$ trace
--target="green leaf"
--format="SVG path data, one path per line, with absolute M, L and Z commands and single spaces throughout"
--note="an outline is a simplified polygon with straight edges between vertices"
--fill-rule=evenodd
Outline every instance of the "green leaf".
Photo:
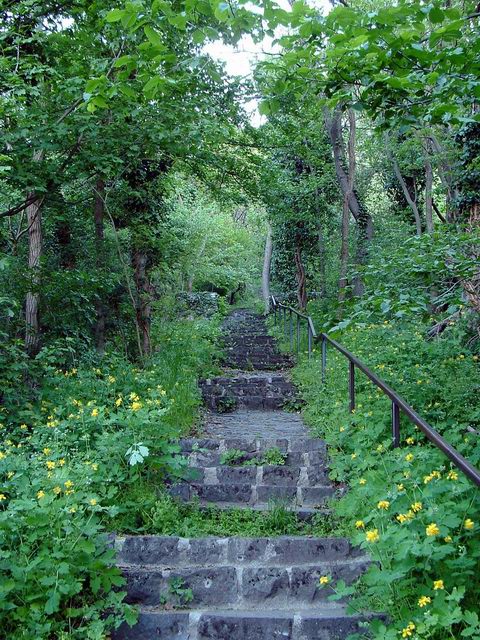
M 430 10 L 429 14 L 429 18 L 431 22 L 437 24 L 443 22 L 443 21 L 445 17 L 443 12 L 440 8 L 435 6 Z
M 162 46 L 163 44 L 161 35 L 154 29 L 151 26 L 147 25 L 144 28 L 144 32 L 146 36 L 151 43 L 156 46 Z
M 117 8 L 112 10 L 106 15 L 106 21 L 110 23 L 117 22 L 121 20 L 124 16 L 125 15 L 125 11 Z

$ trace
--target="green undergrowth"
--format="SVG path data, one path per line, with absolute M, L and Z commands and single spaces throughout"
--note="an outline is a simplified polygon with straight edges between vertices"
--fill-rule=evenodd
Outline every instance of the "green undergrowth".
M 147 502 L 142 514 L 141 524 L 137 520 L 134 530 L 128 527 L 126 522 L 118 523 L 117 533 L 126 534 L 138 532 L 140 526 L 142 533 L 185 537 L 222 536 L 265 537 L 287 535 L 308 535 L 319 536 L 340 535 L 344 534 L 339 519 L 334 516 L 322 514 L 315 515 L 311 521 L 300 520 L 295 513 L 286 504 L 272 502 L 266 512 L 245 508 L 222 509 L 214 506 L 202 507 L 197 502 L 183 503 L 162 492 L 154 500 Z
M 347 587 L 341 582 L 336 585 L 337 595 L 353 595 L 353 608 L 386 611 L 392 621 L 390 626 L 378 621 L 371 625 L 374 638 L 392 640 L 401 637 L 441 640 L 480 637 L 478 610 L 480 547 L 480 506 L 478 490 L 424 435 L 402 415 L 401 422 L 401 447 L 393 450 L 391 435 L 391 403 L 362 373 L 356 374 L 356 410 L 350 414 L 348 407 L 348 362 L 331 347 L 328 351 L 327 385 L 322 385 L 318 347 L 311 361 L 305 358 L 294 370 L 294 378 L 305 401 L 304 415 L 314 434 L 327 440 L 331 462 L 331 478 L 349 484 L 349 491 L 335 506 L 335 513 L 349 531 L 352 541 L 366 549 L 375 562 L 355 587 Z M 426 326 L 419 324 L 395 324 L 387 322 L 348 327 L 337 339 L 390 384 L 435 428 L 475 466 L 480 463 L 480 431 L 478 356 L 463 346 L 453 328 L 436 340 L 425 339 Z
M 33 364 L 30 374 L 41 372 L 26 396 L 25 389 L 9 387 L 4 394 L 0 421 L 3 438 L 0 447 L 0 624 L 2 635 L 10 640 L 60 638 L 64 640 L 99 639 L 124 619 L 135 620 L 135 611 L 123 603 L 122 577 L 113 564 L 114 557 L 106 536 L 118 522 L 124 521 L 134 530 L 141 525 L 145 502 L 163 485 L 166 478 L 182 476 L 186 467 L 175 439 L 187 433 L 198 419 L 201 401 L 196 379 L 216 370 L 216 342 L 220 317 L 210 321 L 192 320 L 156 323 L 152 331 L 156 351 L 147 364 L 138 366 L 117 353 L 109 353 L 101 359 L 89 352 L 80 358 L 68 342 L 44 349 Z

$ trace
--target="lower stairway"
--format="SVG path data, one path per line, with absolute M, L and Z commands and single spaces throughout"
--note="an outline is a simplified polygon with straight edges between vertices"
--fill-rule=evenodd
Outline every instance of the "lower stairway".
M 127 601 L 140 607 L 139 622 L 131 628 L 124 624 L 113 636 L 117 640 L 340 640 L 361 630 L 368 616 L 350 615 L 345 612 L 346 602 L 329 602 L 336 580 L 353 583 L 369 566 L 369 558 L 342 537 L 285 536 L 253 538 L 241 537 L 210 537 L 190 539 L 171 536 L 128 536 L 116 539 L 117 561 L 127 581 Z M 325 442 L 310 437 L 300 417 L 282 410 L 282 405 L 294 400 L 294 390 L 286 372 L 292 361 L 279 353 L 268 333 L 263 317 L 245 310 L 236 310 L 226 321 L 226 368 L 224 376 L 202 382 L 201 387 L 208 413 L 202 438 L 188 438 L 180 441 L 182 452 L 189 460 L 191 478 L 170 487 L 170 491 L 178 500 L 225 509 L 239 508 L 266 511 L 279 504 L 296 514 L 299 520 L 328 517 L 326 501 L 340 494 L 344 489 L 329 480 L 327 452 Z M 231 345 L 243 345 L 237 361 Z M 239 370 L 246 361 L 252 368 L 247 372 Z

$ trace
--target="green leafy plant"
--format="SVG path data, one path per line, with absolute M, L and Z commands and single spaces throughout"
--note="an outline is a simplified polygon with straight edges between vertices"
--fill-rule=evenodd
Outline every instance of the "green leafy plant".
M 185 580 L 179 576 L 172 576 L 168 582 L 168 590 L 166 594 L 162 594 L 160 600 L 162 605 L 167 608 L 185 608 L 193 599 L 193 592 L 191 588 L 185 586 Z

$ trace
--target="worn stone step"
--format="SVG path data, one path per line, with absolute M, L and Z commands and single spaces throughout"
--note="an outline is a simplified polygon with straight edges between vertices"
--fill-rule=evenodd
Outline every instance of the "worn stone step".
M 287 536 L 251 538 L 245 537 L 224 537 L 184 538 L 176 536 L 134 535 L 115 538 L 115 547 L 119 564 L 157 565 L 181 567 L 212 565 L 259 566 L 305 564 L 348 560 L 362 558 L 363 550 L 351 545 L 348 539 L 343 537 L 325 537 Z
M 263 612 L 252 608 L 243 611 L 219 610 L 221 609 L 169 611 L 158 608 L 141 607 L 138 624 L 131 628 L 125 624 L 111 636 L 116 640 L 152 640 L 157 637 L 166 640 L 344 640 L 350 635 L 362 630 L 362 623 L 369 620 L 371 616 L 348 615 L 342 606 L 330 604 L 326 606 L 316 606 L 308 609 L 278 610 L 272 609 Z
M 223 438 L 183 438 L 178 441 L 181 451 L 184 454 L 207 452 L 218 453 L 220 454 L 233 449 L 244 451 L 254 454 L 263 453 L 269 449 L 276 448 L 287 455 L 294 454 L 303 455 L 315 452 L 316 455 L 326 455 L 326 443 L 320 439 L 305 437 L 306 436 L 276 438 L 243 437 L 232 436 Z M 251 427 L 252 432 L 256 427 Z
M 293 394 L 289 397 L 282 394 L 274 395 L 244 395 L 230 396 L 227 394 L 223 396 L 204 395 L 204 403 L 209 410 L 224 412 L 225 402 L 232 403 L 231 411 L 237 408 L 245 408 L 268 411 L 282 409 L 289 400 L 293 399 Z
M 301 487 L 285 485 L 257 485 L 249 483 L 229 483 L 205 484 L 194 482 L 181 482 L 170 487 L 169 491 L 172 496 L 186 502 L 193 500 L 197 498 L 205 502 L 214 503 L 226 502 L 244 505 L 250 505 L 258 502 L 263 503 L 274 501 L 302 506 L 314 506 L 323 504 L 335 494 L 336 488 L 330 485 L 311 487 Z
M 235 466 L 219 465 L 217 466 L 191 466 L 194 481 L 206 484 L 248 483 L 259 485 L 263 484 L 272 485 L 281 485 L 306 487 L 310 486 L 323 485 L 329 482 L 327 469 L 322 465 L 306 466 L 269 465 L 247 466 Z
M 330 576 L 333 582 L 341 580 L 350 585 L 365 572 L 369 565 L 369 560 L 365 557 L 345 560 L 318 562 L 307 564 L 257 566 L 219 565 L 196 567 L 169 567 L 129 565 L 119 565 L 126 580 L 126 601 L 131 604 L 156 606 L 165 602 L 173 604 L 179 601 L 169 590 L 172 580 L 177 581 L 182 590 L 190 590 L 188 605 L 192 608 L 211 606 L 227 606 L 233 609 L 240 609 L 263 602 L 270 606 L 309 606 L 313 603 L 326 601 L 334 592 L 331 586 L 321 586 L 319 580 L 321 576 Z
M 323 451 L 319 450 L 305 453 L 299 452 L 286 453 L 284 468 L 293 467 L 326 467 L 327 463 L 326 455 Z M 193 467 L 216 467 L 222 465 L 222 454 L 215 451 L 204 450 L 197 452 L 193 452 L 186 454 L 190 462 Z M 238 463 L 260 457 L 264 455 L 260 452 L 244 452 L 243 456 Z

